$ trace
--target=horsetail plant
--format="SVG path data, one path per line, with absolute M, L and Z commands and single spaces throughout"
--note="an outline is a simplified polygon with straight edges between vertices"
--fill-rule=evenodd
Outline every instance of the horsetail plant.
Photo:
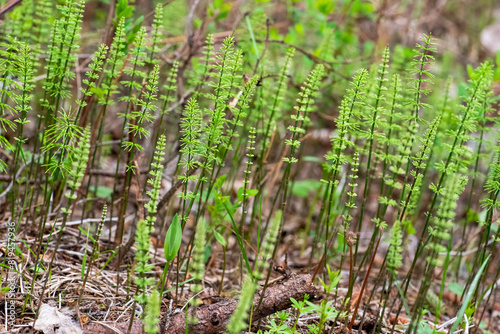
M 290 132 L 290 138 L 285 140 L 286 147 L 284 148 L 288 152 L 287 156 L 282 158 L 282 160 L 285 164 L 285 169 L 279 189 L 283 191 L 280 209 L 282 212 L 282 220 L 280 224 L 278 236 L 278 242 L 279 240 L 284 221 L 283 218 L 286 212 L 289 187 L 289 180 L 292 164 L 299 162 L 295 155 L 296 151 L 300 146 L 300 140 L 305 131 L 302 127 L 305 119 L 305 115 L 310 106 L 313 102 L 322 78 L 324 74 L 324 66 L 320 64 L 315 67 L 309 74 L 299 93 L 296 106 L 293 108 L 296 110 L 296 114 L 291 116 L 292 124 L 287 128 Z M 274 258 L 278 244 L 277 242 L 274 247 L 272 258 Z M 275 201 L 278 197 L 280 191 L 278 191 L 275 197 Z M 266 282 L 269 278 L 270 271 L 269 270 Z
M 59 247 L 66 224 L 69 215 L 72 211 L 72 201 L 77 199 L 76 191 L 80 188 L 88 162 L 88 157 L 90 149 L 90 128 L 88 125 L 84 130 L 78 143 L 78 147 L 75 149 L 73 159 L 71 170 L 67 174 L 67 183 L 69 190 L 65 195 L 67 199 L 66 207 L 61 208 L 61 212 L 63 213 L 63 217 L 54 249 L 54 253 L 56 253 Z M 47 270 L 47 275 L 50 276 L 55 258 L 53 255 Z M 44 281 L 44 283 L 40 299 L 43 300 L 48 279 Z M 36 313 L 39 313 L 42 302 L 40 302 L 37 309 Z M 35 274 L 38 263 L 38 261 L 35 261 Z M 47 246 L 48 244 L 51 236 L 47 241 Z M 36 273 L 33 278 L 36 279 Z
M 184 116 L 181 121 L 180 130 L 182 134 L 180 154 L 182 155 L 179 165 L 185 167 L 185 173 L 178 178 L 184 183 L 183 190 L 179 195 L 183 200 L 181 215 L 182 226 L 184 229 L 188 215 L 188 202 L 194 200 L 196 195 L 193 191 L 188 191 L 189 182 L 197 181 L 199 177 L 198 175 L 192 175 L 191 171 L 197 168 L 200 164 L 196 157 L 201 156 L 200 138 L 202 130 L 202 114 L 195 99 L 193 98 L 189 100 L 184 112 Z
M 150 137 L 150 132 L 146 128 L 144 122 L 152 123 L 155 117 L 151 114 L 156 108 L 155 102 L 157 98 L 157 90 L 159 71 L 159 66 L 156 64 L 148 79 L 148 83 L 145 88 L 145 92 L 141 99 L 134 99 L 134 102 L 140 110 L 130 112 L 130 114 L 125 116 L 129 121 L 125 129 L 129 131 L 128 138 L 129 140 L 122 141 L 122 146 L 128 153 L 128 163 L 126 166 L 126 174 L 123 192 L 127 199 L 129 191 L 131 176 L 134 171 L 135 167 L 133 163 L 135 155 L 144 149 L 137 141 L 144 138 L 147 139 Z M 123 221 L 118 226 L 116 237 L 120 240 L 122 240 L 123 234 Z M 125 216 L 127 208 L 127 201 L 123 201 L 121 208 L 121 217 Z
M 197 74 L 193 80 L 193 86 L 195 86 L 194 93 L 194 98 L 197 99 L 201 96 L 209 97 L 201 91 L 202 89 L 207 83 L 208 76 L 211 69 L 212 62 L 214 61 L 214 36 L 211 34 L 207 34 L 204 47 L 202 52 L 203 56 L 203 63 L 198 66 L 196 75 Z
M 430 34 L 428 35 L 424 34 L 421 39 L 422 43 L 417 43 L 414 52 L 415 56 L 409 68 L 409 72 L 413 75 L 408 79 L 410 83 L 410 92 L 413 93 L 413 97 L 407 101 L 406 107 L 411 110 L 410 119 L 415 122 L 419 120 L 419 111 L 424 108 L 429 108 L 431 105 L 422 102 L 422 97 L 429 94 L 430 90 L 424 87 L 428 84 L 432 83 L 433 74 L 427 68 L 434 63 L 435 59 L 432 55 L 437 50 L 433 47 L 436 46 L 435 40 Z
M 147 277 L 151 272 L 154 266 L 149 264 L 149 260 L 152 258 L 150 251 L 152 244 L 150 237 L 154 229 L 154 223 L 156 220 L 157 207 L 159 199 L 159 193 L 161 185 L 163 167 L 162 164 L 165 146 L 165 136 L 162 134 L 156 148 L 154 162 L 151 167 L 156 168 L 149 173 L 153 176 L 148 181 L 152 186 L 152 190 L 147 192 L 150 198 L 148 202 L 145 206 L 148 212 L 147 218 L 139 220 L 137 228 L 136 235 L 137 252 L 135 258 L 135 271 L 137 275 L 135 282 L 137 285 L 137 291 L 135 295 L 135 300 L 142 304 L 144 310 L 148 301 L 147 291 L 149 287 L 153 285 L 156 280 L 152 277 Z
M 87 269 L 83 278 L 83 281 L 79 292 L 79 296 L 77 302 L 78 306 L 84 294 L 86 283 L 90 274 L 94 260 L 99 257 L 99 251 L 98 249 L 104 223 L 106 218 L 107 212 L 107 206 L 104 202 L 101 219 L 97 227 L 97 230 L 94 238 L 92 239 L 93 243 L 90 259 Z
M 271 128 L 275 127 L 275 122 L 280 116 L 279 111 L 286 91 L 285 89 L 287 81 L 287 74 L 293 57 L 295 53 L 295 48 L 288 48 L 287 53 L 283 67 L 277 80 L 277 85 L 273 93 L 273 101 L 270 110 L 267 111 L 263 121 L 263 135 L 260 140 L 261 144 L 261 151 L 259 155 L 259 164 L 260 166 L 265 158 L 265 152 L 264 152 L 269 145 L 268 141 L 269 139 Z
M 485 184 L 485 189 L 489 194 L 487 198 L 483 199 L 481 205 L 486 211 L 486 216 L 484 221 L 480 222 L 482 226 L 483 232 L 479 241 L 479 249 L 482 249 L 476 255 L 473 263 L 473 267 L 477 267 L 482 260 L 483 266 L 487 258 L 488 244 L 492 243 L 488 250 L 492 253 L 500 239 L 500 233 L 498 229 L 491 239 L 492 232 L 494 232 L 493 219 L 494 211 L 500 207 L 500 203 L 498 200 L 498 196 L 500 192 L 500 146 L 497 146 L 495 159 Z M 486 306 L 489 305 L 493 293 L 489 293 L 486 302 Z M 500 275 L 500 271 L 496 270 L 495 280 L 498 280 Z M 476 300 L 480 289 L 478 289 L 473 296 Z M 480 319 L 481 320 L 487 307 L 485 306 L 481 314 Z M 486 274 L 479 279 L 483 282 L 486 280 Z M 490 266 L 488 262 L 485 266 L 486 272 Z M 460 299 L 465 299 L 465 289 Z M 466 287 L 470 285 L 470 280 L 468 280 Z
M 150 254 L 150 249 L 152 245 L 150 235 L 154 229 L 150 226 L 149 226 L 146 220 L 141 220 L 137 223 L 136 238 L 135 237 L 137 251 L 135 255 L 135 269 L 136 277 L 134 281 L 137 286 L 137 291 L 134 297 L 136 301 L 145 307 L 147 300 L 147 290 L 154 282 L 154 277 L 147 277 L 152 271 L 154 267 L 153 265 L 149 264 L 149 260 L 153 257 Z
M 23 313 L 29 304 L 38 318 L 48 296 L 58 296 L 61 306 L 72 293 L 83 310 L 88 308 L 89 281 L 117 277 L 111 287 L 118 293 L 124 281 L 128 300 L 115 299 L 130 318 L 129 333 L 139 311 L 144 333 L 170 332 L 175 321 L 159 326 L 160 305 L 167 300 L 186 307 L 180 331 L 191 332 L 204 322 L 203 285 L 209 283 L 223 296 L 229 281 L 240 280 L 241 290 L 232 315 L 219 324 L 229 333 L 254 330 L 267 304 L 269 293 L 285 281 L 297 278 L 293 271 L 304 256 L 309 259 L 307 284 L 321 282 L 325 294 L 284 301 L 299 310 L 289 322 L 287 310 L 255 330 L 267 334 L 282 332 L 337 332 L 342 325 L 349 332 L 363 310 L 357 330 L 367 329 L 367 313 L 375 314 L 371 333 L 387 331 L 388 317 L 399 328 L 403 308 L 410 320 L 405 332 L 421 332 L 431 316 L 437 332 L 440 319 L 457 315 L 452 332 L 462 322 L 477 325 L 495 302 L 495 283 L 500 277 L 500 270 L 488 263 L 498 246 L 500 235 L 495 212 L 500 206 L 500 143 L 492 111 L 496 103 L 492 82 L 500 80 L 500 71 L 487 61 L 474 70 L 468 66 L 469 82 L 446 81 L 447 75 L 462 76 L 462 71 L 450 65 L 451 55 L 436 56 L 435 38 L 425 34 L 413 49 L 399 44 L 392 50 L 351 33 L 359 26 L 352 13 L 372 21 L 372 8 L 348 9 L 332 31 L 331 9 L 311 1 L 294 5 L 287 20 L 272 26 L 276 12 L 251 5 L 240 20 L 231 21 L 233 31 L 220 33 L 217 29 L 228 26 L 223 18 L 241 14 L 241 3 L 222 1 L 206 5 L 163 2 L 152 8 L 139 8 L 125 0 L 113 1 L 104 26 L 102 6 L 83 12 L 85 0 L 63 0 L 61 4 L 45 0 L 14 1 L 16 8 L 0 0 L 0 172 L 0 227 L 21 242 L 3 255 L 0 277 L 22 283 L 12 291 L 3 286 L 0 292 L 26 293 Z M 449 277 L 466 282 L 457 314 L 442 302 L 447 289 L 455 293 Z M 68 270 L 55 270 L 69 259 L 81 262 L 76 274 L 79 284 L 53 283 Z M 409 298 L 410 284 L 420 278 L 416 300 Z M 290 261 L 290 254 L 296 258 L 296 230 L 305 231 L 299 235 L 300 259 Z M 189 10 L 188 20 L 168 17 L 179 11 Z M 332 262 L 350 275 L 344 281 L 332 267 Z M 153 252 L 164 248 L 164 260 L 152 261 Z M 350 325 L 341 321 L 351 305 Z M 352 301 L 357 281 L 363 285 Z M 117 253 L 114 269 L 106 268 Z M 336 297 L 344 298 L 337 312 Z M 213 282 L 206 276 L 221 272 Z M 438 271 L 440 286 L 432 284 Z M 305 25 L 299 21 L 304 17 L 313 18 Z M 295 29 L 281 29 L 292 21 Z M 284 275 L 275 281 L 273 270 Z M 316 316 L 303 322 L 307 312 Z M 390 235 L 380 232 L 390 225 Z M 284 273 L 276 263 L 283 260 Z M 106 27 L 96 34 L 93 27 Z M 187 35 L 180 33 L 185 22 Z M 106 270 L 117 275 L 100 275 Z M 375 269 L 380 272 L 372 284 Z
M 443 262 L 439 257 L 441 253 L 446 252 L 446 248 L 441 243 L 450 239 L 453 226 L 453 221 L 455 217 L 455 210 L 457 206 L 457 201 L 460 195 L 463 191 L 468 180 L 468 178 L 459 174 L 454 174 L 448 181 L 437 212 L 437 216 L 434 220 L 434 226 L 429 229 L 430 242 L 427 247 L 429 254 L 426 260 L 427 264 L 424 277 L 426 277 L 422 282 L 418 294 L 415 310 L 410 327 L 409 332 L 411 333 L 413 328 L 416 332 L 416 328 L 421 316 L 421 310 L 423 302 L 427 294 L 431 283 L 430 279 L 436 266 L 442 266 Z
M 382 62 L 379 66 L 378 71 L 378 76 L 375 80 L 375 91 L 368 94 L 366 107 L 369 112 L 365 114 L 361 114 L 361 121 L 365 122 L 369 122 L 369 129 L 365 131 L 361 128 L 359 136 L 361 138 L 366 138 L 368 141 L 367 164 L 362 196 L 363 200 L 361 206 L 357 231 L 361 231 L 362 222 L 372 176 L 372 171 L 374 163 L 372 160 L 374 158 L 373 154 L 377 144 L 375 140 L 377 136 L 376 129 L 378 128 L 379 116 L 384 108 L 382 105 L 385 99 L 384 92 L 388 89 L 385 85 L 387 79 L 390 55 L 388 46 L 384 51 Z M 376 226 L 373 232 L 370 246 L 372 245 L 378 233 L 378 226 Z M 359 243 L 357 242 L 355 247 L 354 260 L 354 264 L 356 264 Z M 327 212 L 329 216 L 331 212 Z M 327 219 L 327 225 L 329 222 Z
M 104 121 L 105 121 L 108 107 L 114 104 L 113 95 L 118 93 L 118 86 L 117 81 L 121 73 L 122 59 L 124 55 L 123 50 L 122 50 L 126 41 L 125 34 L 125 19 L 122 17 L 117 23 L 115 35 L 112 42 L 110 50 L 109 50 L 106 63 L 103 69 L 105 76 L 101 83 L 100 87 L 96 88 L 98 100 L 98 103 L 102 106 L 97 116 L 92 118 L 91 121 L 99 124 L 97 133 L 94 137 L 94 142 L 99 142 L 102 137 Z M 97 154 L 100 146 L 96 146 L 93 151 L 90 167 L 94 168 L 98 156 Z M 115 183 L 113 188 L 112 203 L 114 203 L 114 195 L 116 192 L 117 183 Z M 113 205 L 111 205 L 110 212 L 110 216 L 113 217 Z M 87 189 L 90 187 L 91 177 L 88 178 Z M 95 187 L 97 190 L 98 179 L 96 176 L 95 181 Z
M 168 114 L 168 104 L 175 101 L 175 93 L 177 89 L 177 75 L 179 63 L 178 61 L 174 61 L 169 75 L 167 79 L 167 84 L 162 88 L 167 91 L 165 94 L 160 96 L 160 98 L 163 102 L 160 109 L 160 117 L 155 121 L 154 126 L 155 131 L 154 140 L 155 146 L 158 139 L 161 134 L 165 134 L 165 130 L 161 130 L 167 128 L 163 126 L 165 116 Z
M 155 59 L 155 57 L 161 49 L 160 45 L 163 35 L 161 31 L 163 23 L 163 7 L 161 3 L 158 3 L 155 9 L 155 13 L 152 28 L 150 43 L 146 46 L 149 52 L 149 58 L 145 61 L 149 67 L 149 71 L 152 71 L 152 66 L 159 63 L 159 59 Z
M 15 111 L 19 116 L 14 122 L 18 123 L 16 142 L 13 161 L 11 167 L 11 176 L 14 177 L 19 172 L 19 160 L 22 159 L 24 166 L 29 163 L 25 155 L 23 147 L 26 143 L 27 139 L 24 135 L 24 127 L 31 122 L 27 117 L 29 112 L 32 110 L 30 103 L 32 97 L 31 93 L 34 87 L 33 81 L 34 69 L 34 64 L 32 58 L 33 54 L 28 44 L 21 44 L 18 56 L 18 67 L 20 81 L 22 82 L 22 90 L 21 94 L 15 97 L 16 102 Z M 12 207 L 12 216 L 15 217 L 16 207 L 15 209 L 14 199 L 18 197 L 19 188 L 20 184 L 16 182 L 13 192 L 14 194 L 11 209 Z M 0 159 L 0 171 L 3 167 L 3 163 Z M 0 147 L 2 147 L 2 137 L 0 134 Z M 4 124 L 0 124 L 0 127 L 5 128 Z
M 9 105 L 7 100 L 16 101 L 15 90 L 17 84 L 13 77 L 18 67 L 18 59 L 16 55 L 19 51 L 19 42 L 10 36 L 10 43 L 1 43 L 0 54 L 0 136 L 0 148 L 9 148 L 11 145 L 3 133 L 8 131 L 7 129 L 14 131 L 16 126 L 9 118 L 9 114 L 14 115 L 16 110 Z M 0 172 L 6 171 L 8 166 L 4 161 L 0 159 Z
M 354 114 L 355 108 L 361 106 L 363 102 L 365 92 L 368 73 L 364 68 L 356 72 L 341 102 L 339 109 L 339 116 L 336 120 L 338 130 L 337 135 L 331 138 L 332 144 L 332 150 L 325 155 L 325 159 L 327 162 L 327 176 L 320 181 L 327 185 L 324 192 L 313 244 L 313 250 L 309 259 L 309 263 L 311 263 L 314 250 L 320 234 L 319 231 L 322 227 L 323 218 L 326 212 L 328 218 L 332 209 L 333 194 L 339 182 L 337 177 L 341 170 L 341 166 L 346 163 L 348 158 L 343 152 L 348 148 L 354 145 L 349 136 L 350 132 L 355 129 L 351 118 Z
M 125 112 L 117 115 L 124 117 L 122 128 L 122 133 L 120 141 L 118 156 L 120 156 L 123 148 L 129 151 L 129 156 L 127 170 L 127 176 L 125 179 L 125 184 L 124 189 L 126 194 L 127 192 L 128 184 L 130 181 L 131 162 L 133 161 L 133 153 L 135 153 L 135 148 L 142 149 L 142 147 L 135 143 L 135 134 L 138 134 L 142 127 L 129 122 L 129 116 L 130 110 L 137 102 L 137 97 L 132 95 L 133 91 L 141 91 L 142 85 L 142 80 L 148 75 L 139 69 L 139 68 L 143 66 L 146 58 L 145 46 L 146 38 L 146 30 L 143 26 L 138 32 L 135 38 L 134 45 L 135 46 L 131 52 L 132 60 L 126 68 L 122 72 L 130 77 L 130 80 L 126 80 L 119 83 L 128 88 L 126 96 L 119 97 L 119 101 L 126 101 Z M 123 223 L 120 219 L 115 238 L 116 243 L 120 243 L 122 239 L 123 227 Z M 126 134 L 127 127 L 133 128 L 137 128 L 137 132 L 132 134 L 132 140 L 124 141 L 124 138 Z M 121 213 L 126 212 L 126 201 L 121 205 Z M 120 166 L 120 161 L 118 158 L 115 174 L 117 176 Z
M 258 257 L 255 263 L 255 269 L 253 273 L 255 280 L 260 280 L 263 278 L 262 274 L 265 267 L 272 258 L 273 248 L 276 243 L 278 236 L 279 231 L 283 212 L 279 209 L 275 214 L 270 226 L 269 230 L 264 239 L 259 246 L 257 253 Z
M 107 45 L 101 45 L 89 65 L 91 71 L 87 72 L 87 79 L 82 80 L 86 87 L 81 89 L 82 97 L 76 101 L 78 108 L 73 111 L 71 109 L 67 111 L 61 110 L 55 122 L 46 132 L 46 142 L 43 147 L 43 150 L 52 152 L 52 156 L 47 164 L 47 170 L 52 173 L 57 172 L 67 172 L 69 166 L 64 163 L 65 157 L 71 154 L 73 147 L 71 144 L 75 136 L 79 134 L 79 130 L 78 121 L 83 108 L 87 105 L 86 98 L 93 95 L 92 91 L 95 87 L 95 83 L 99 78 L 99 74 L 102 69 L 102 65 L 106 55 L 107 49 Z

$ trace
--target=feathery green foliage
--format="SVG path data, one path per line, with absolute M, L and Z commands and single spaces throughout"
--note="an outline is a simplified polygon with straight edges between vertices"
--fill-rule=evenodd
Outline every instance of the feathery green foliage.
M 384 35 L 377 40 L 360 30 L 360 22 L 379 27 L 382 9 L 360 1 L 336 8 L 333 1 L 289 1 L 282 18 L 280 1 L 256 2 L 217 1 L 208 3 L 158 2 L 139 7 L 126 0 L 85 6 L 84 0 L 25 0 L 10 7 L 0 0 L 0 219 L 8 224 L 9 245 L 0 272 L 3 282 L 15 277 L 17 286 L 26 288 L 24 308 L 34 309 L 37 318 L 48 294 L 58 296 L 62 306 L 72 294 L 71 286 L 53 283 L 72 272 L 55 270 L 58 263 L 81 262 L 78 306 L 89 308 L 87 280 L 113 285 L 102 293 L 121 293 L 113 307 L 126 309 L 125 316 L 142 308 L 144 332 L 159 332 L 159 309 L 163 301 L 185 306 L 188 333 L 197 321 L 196 310 L 202 303 L 202 283 L 218 285 L 221 295 L 232 297 L 228 286 L 242 285 L 241 297 L 227 329 L 231 334 L 250 330 L 252 316 L 266 306 L 267 290 L 295 277 L 296 265 L 305 263 L 303 271 L 315 272 L 326 292 L 317 303 L 307 296 L 292 301 L 298 315 L 286 310 L 259 323 L 262 333 L 278 333 L 339 331 L 340 318 L 350 314 L 351 326 L 361 314 L 360 329 L 377 304 L 375 333 L 388 331 L 388 326 L 420 334 L 431 316 L 422 312 L 428 307 L 436 326 L 446 317 L 454 316 L 443 297 L 453 281 L 464 286 L 462 313 L 474 327 L 489 316 L 500 271 L 490 267 L 487 256 L 495 256 L 500 234 L 495 212 L 500 206 L 500 162 L 494 82 L 500 80 L 500 71 L 488 60 L 475 69 L 462 63 L 474 50 L 457 59 L 450 53 L 438 54 L 436 44 L 446 27 L 424 35 L 412 50 L 416 37 L 410 32 L 398 43 Z M 357 281 L 364 284 L 354 304 L 359 314 L 346 313 Z M 331 269 L 333 263 L 350 272 L 347 282 Z M 387 320 L 388 316 L 398 319 L 403 311 L 410 320 L 409 326 Z M 420 281 L 417 298 L 408 298 L 411 282 Z M 408 22 L 423 15 L 424 6 L 416 5 Z M 258 283 L 263 283 L 257 305 L 251 306 Z M 432 285 L 438 268 L 441 276 L 440 292 Z M 488 20 L 482 19 L 470 31 L 482 31 Z M 282 281 L 273 281 L 275 268 L 285 275 Z M 440 13 L 448 13 L 454 2 L 445 4 Z M 307 313 L 316 315 L 305 324 L 302 320 Z M 345 298 L 339 306 L 332 301 Z M 433 25 L 426 21 L 419 29 Z

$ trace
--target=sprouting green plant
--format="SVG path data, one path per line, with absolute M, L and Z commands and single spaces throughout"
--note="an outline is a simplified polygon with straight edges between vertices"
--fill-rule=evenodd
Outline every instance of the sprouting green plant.
M 72 160 L 72 166 L 69 172 L 68 171 L 67 184 L 70 192 L 65 194 L 69 201 L 67 208 L 63 208 L 61 209 L 63 213 L 67 214 L 71 213 L 71 201 L 77 198 L 76 194 L 75 194 L 77 190 L 81 185 L 88 162 L 88 157 L 90 149 L 90 127 L 86 126 L 81 136 L 78 141 L 78 147 L 74 150 Z
M 198 65 L 197 71 L 197 75 L 193 81 L 193 86 L 195 87 L 194 92 L 194 97 L 196 100 L 200 96 L 206 96 L 202 93 L 202 89 L 207 83 L 208 75 L 211 68 L 211 64 L 214 60 L 214 38 L 212 34 L 207 34 L 205 45 L 203 49 L 203 63 Z
M 255 144 L 256 130 L 253 126 L 249 129 L 248 142 L 248 153 L 246 154 L 247 158 L 245 173 L 245 177 L 243 183 L 243 187 L 241 195 L 242 199 L 242 215 L 240 225 L 240 233 L 243 233 L 243 227 L 248 212 L 247 209 L 247 201 L 250 196 L 249 188 L 250 180 L 251 168 L 252 168 L 255 149 Z
M 146 220 L 142 220 L 138 223 L 136 235 L 137 251 L 135 259 L 137 263 L 135 269 L 137 276 L 135 281 L 138 287 L 138 291 L 135 296 L 136 300 L 146 306 L 147 298 L 147 290 L 154 282 L 154 278 L 150 277 L 146 277 L 151 271 L 153 266 L 148 263 L 152 257 L 149 252 L 152 245 L 150 238 L 151 233 L 154 231 L 154 224 L 156 220 L 157 206 L 159 198 L 159 192 L 161 185 L 163 167 L 162 164 L 165 146 L 165 136 L 161 135 L 156 149 L 154 162 L 151 166 L 155 168 L 149 173 L 153 176 L 148 181 L 152 186 L 152 190 L 148 192 L 150 199 L 145 206 L 148 212 Z
M 332 150 L 324 156 L 328 163 L 329 175 L 327 179 L 321 179 L 330 186 L 326 190 L 320 214 L 320 221 L 327 202 L 329 206 L 327 211 L 329 212 L 331 208 L 331 200 L 333 197 L 333 190 L 337 187 L 338 183 L 337 177 L 340 171 L 342 165 L 346 163 L 348 158 L 343 151 L 354 145 L 349 135 L 351 131 L 356 129 L 355 123 L 350 120 L 355 112 L 355 108 L 362 105 L 365 92 L 368 73 L 364 68 L 356 72 L 339 107 L 339 116 L 336 120 L 338 131 L 336 136 L 332 137 Z M 330 195 L 330 200 L 326 197 Z
M 366 111 L 359 114 L 361 122 L 366 122 L 368 126 L 367 130 L 360 128 L 358 138 L 366 138 L 368 147 L 368 150 L 366 154 L 367 160 L 366 172 L 365 176 L 362 196 L 363 200 L 361 204 L 357 231 L 361 231 L 362 222 L 364 215 L 367 198 L 372 180 L 373 169 L 376 164 L 375 159 L 376 139 L 380 136 L 377 132 L 379 125 L 380 114 L 386 113 L 383 104 L 385 97 L 384 92 L 388 90 L 386 86 L 390 56 L 390 50 L 386 46 L 383 56 L 382 61 L 377 71 L 378 75 L 374 80 L 374 91 L 369 93 L 365 105 Z M 373 231 L 371 241 L 369 248 L 371 247 L 379 230 L 379 224 L 376 223 L 375 229 Z M 359 243 L 356 243 L 354 258 L 356 264 Z M 376 217 L 374 222 L 379 222 L 383 221 L 380 217 Z
M 45 126 L 49 127 L 52 123 L 53 112 L 58 110 L 63 99 L 70 96 L 70 87 L 69 80 L 74 78 L 75 74 L 72 69 L 77 57 L 76 53 L 79 47 L 81 23 L 83 14 L 84 1 L 69 0 L 60 8 L 63 18 L 55 22 L 54 26 L 53 41 L 54 48 L 51 53 L 52 58 L 48 65 L 49 67 L 47 77 L 45 84 L 46 97 L 42 104 L 43 106 L 48 108 L 48 113 L 45 119 Z M 51 101 L 47 99 L 50 96 Z
M 146 86 L 146 91 L 144 94 L 143 99 L 134 101 L 140 109 L 139 111 L 132 111 L 128 117 L 129 122 L 126 128 L 132 135 L 134 140 L 125 141 L 123 144 L 124 149 L 128 151 L 142 151 L 143 147 L 139 144 L 135 140 L 140 139 L 150 137 L 150 132 L 145 128 L 144 123 L 147 122 L 151 123 L 153 120 L 152 112 L 154 112 L 156 108 L 154 101 L 156 100 L 159 71 L 158 65 L 155 65 L 155 67 L 151 73 Z M 133 168 L 130 164 L 127 169 Z M 131 156 L 133 159 L 133 154 Z
M 313 325 L 309 327 L 309 333 L 314 333 L 318 334 L 323 333 L 324 326 L 327 320 L 336 318 L 339 314 L 335 307 L 334 300 L 323 299 L 319 305 L 307 300 L 306 302 L 307 306 L 304 310 L 305 312 L 318 314 L 319 320 L 318 324 Z M 330 281 L 326 282 L 320 279 L 326 295 L 328 296 L 338 284 L 341 278 L 340 271 L 332 271 L 328 265 L 326 266 L 329 280 Z M 343 313 L 342 317 L 346 317 Z
M 17 69 L 18 65 L 18 59 L 16 55 L 19 51 L 19 42 L 15 39 L 9 36 L 9 43 L 1 43 L 0 46 L 0 113 L 0 148 L 9 148 L 12 146 L 3 134 L 4 133 L 15 130 L 16 126 L 8 116 L 16 113 L 16 111 L 11 105 L 7 103 L 10 100 L 15 101 L 16 97 L 15 93 L 15 89 L 17 85 L 16 81 L 13 79 L 13 75 Z M 4 161 L 0 159 L 0 172 L 7 171 L 7 165 Z
M 297 309 L 296 319 L 293 326 L 291 330 L 292 330 L 293 333 L 296 330 L 297 324 L 299 320 L 300 315 L 304 312 L 305 312 L 305 308 L 306 302 L 309 298 L 309 295 L 307 294 L 304 295 L 304 300 L 302 301 L 297 301 L 296 299 L 292 298 L 290 298 L 292 305 L 293 308 Z
M 178 253 L 182 242 L 182 228 L 177 213 L 173 219 L 171 224 L 165 236 L 164 247 L 165 260 L 167 261 L 160 279 L 161 285 L 160 292 L 160 296 L 162 296 L 165 285 L 167 279 L 167 275 L 170 263 L 174 260 Z
M 175 95 L 177 88 L 177 73 L 179 64 L 178 61 L 174 61 L 173 65 L 168 78 L 167 79 L 167 83 L 163 88 L 167 92 L 165 94 L 160 96 L 160 99 L 163 100 L 160 111 L 160 116 L 154 124 L 156 134 L 154 136 L 154 142 L 156 146 L 156 144 L 161 133 L 165 134 L 165 131 L 161 129 L 167 129 L 164 125 L 164 119 L 168 112 L 168 104 L 175 101 Z

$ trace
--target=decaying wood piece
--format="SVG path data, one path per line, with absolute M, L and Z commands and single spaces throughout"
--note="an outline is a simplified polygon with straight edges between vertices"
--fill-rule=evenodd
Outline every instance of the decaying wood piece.
M 262 290 L 257 291 L 254 296 L 254 302 L 253 323 L 255 323 L 260 319 L 274 313 L 291 307 L 290 297 L 298 300 L 302 300 L 305 294 L 309 294 L 311 300 L 315 299 L 316 289 L 311 280 L 311 275 L 307 274 L 298 275 L 293 274 L 290 276 L 274 283 L 267 288 L 259 310 L 256 309 L 260 296 Z M 229 320 L 237 305 L 238 300 L 234 299 L 226 299 L 213 304 L 199 306 L 196 310 L 196 317 L 199 322 L 190 329 L 190 334 L 216 334 L 224 332 Z M 165 334 L 185 334 L 185 312 L 180 312 L 172 315 L 167 321 L 166 328 L 163 332 Z M 128 324 L 114 324 L 115 330 L 111 329 L 111 325 L 106 327 L 96 324 L 89 325 L 84 327 L 84 334 L 115 334 L 128 326 Z M 139 325 L 140 321 L 135 321 L 131 334 L 142 333 Z
M 288 278 L 277 282 L 271 285 L 267 288 L 259 310 L 256 310 L 260 297 L 261 290 L 256 292 L 254 298 L 254 303 L 253 322 L 255 323 L 260 319 L 279 311 L 287 309 L 291 306 L 290 297 L 298 300 L 302 300 L 305 294 L 311 295 L 311 299 L 315 297 L 316 289 L 311 280 L 311 275 L 292 275 Z M 230 318 L 237 305 L 237 300 L 231 299 L 208 305 L 204 305 L 197 308 L 196 312 L 196 316 L 198 323 L 191 329 L 190 333 L 197 334 L 212 334 L 223 333 Z M 185 330 L 184 313 L 177 313 L 172 316 L 164 333 L 167 334 L 184 334 Z

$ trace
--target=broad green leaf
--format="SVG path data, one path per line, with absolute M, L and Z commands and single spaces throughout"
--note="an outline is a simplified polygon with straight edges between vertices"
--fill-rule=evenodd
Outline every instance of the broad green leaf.
M 256 189 L 248 189 L 246 190 L 247 196 L 245 197 L 252 197 L 258 194 L 258 190 Z M 238 201 L 242 202 L 243 200 L 243 193 L 244 189 L 245 188 L 241 187 L 237 190 L 237 193 Z
M 216 231 L 214 231 L 214 235 L 217 241 L 224 247 L 226 247 L 227 244 L 226 241 L 222 235 Z
M 327 15 L 331 14 L 334 10 L 335 6 L 335 2 L 330 0 L 316 0 L 315 2 L 315 6 L 322 14 Z
M 89 188 L 89 192 L 93 192 L 96 191 L 96 196 L 102 198 L 107 199 L 111 199 L 111 196 L 113 192 L 113 189 L 105 186 L 97 186 L 97 190 L 94 186 L 90 186 Z
M 166 234 L 165 239 L 164 248 L 165 254 L 165 258 L 169 263 L 173 260 L 179 251 L 182 239 L 182 228 L 179 222 L 179 220 L 177 213 L 174 217 L 172 222 Z
M 315 191 L 321 186 L 321 182 L 316 180 L 305 180 L 301 181 L 296 181 L 293 186 L 293 190 L 292 191 L 295 196 L 303 197 L 307 197 L 308 196 L 310 191 Z
M 85 230 L 79 226 L 78 228 L 82 234 L 83 234 L 92 240 L 93 243 L 95 243 L 95 240 L 90 233 L 89 233 Z
M 224 183 L 226 179 L 226 175 L 224 174 L 225 175 L 221 175 L 216 181 L 214 185 L 214 188 L 219 189 L 221 188 Z
M 464 290 L 464 288 L 461 284 L 454 282 L 450 283 L 449 282 L 448 288 L 451 292 L 457 295 L 462 295 Z
M 475 276 L 473 281 L 469 288 L 467 293 L 464 299 L 463 298 L 463 303 L 456 317 L 457 317 L 449 333 L 454 333 L 458 328 L 458 327 L 462 321 L 463 316 L 465 312 L 477 286 L 488 261 L 491 255 L 491 254 L 486 258 L 481 267 Z

